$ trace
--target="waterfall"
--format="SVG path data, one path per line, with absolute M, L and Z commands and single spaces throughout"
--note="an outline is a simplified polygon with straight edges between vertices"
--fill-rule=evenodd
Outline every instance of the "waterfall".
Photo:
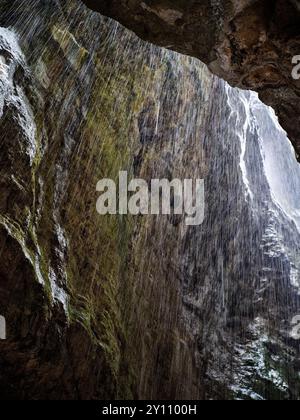
M 274 201 L 287 216 L 294 221 L 298 229 L 300 229 L 300 167 L 296 159 L 294 150 L 286 134 L 279 124 L 273 109 L 263 105 L 258 99 L 257 95 L 252 93 L 252 110 L 257 126 L 258 131 L 260 134 L 260 146 L 262 150 L 265 171 Z
M 291 336 L 291 321 L 300 311 L 300 170 L 290 143 L 271 109 L 261 103 L 256 94 L 232 88 L 217 78 L 199 61 L 143 42 L 119 24 L 90 11 L 78 0 L 29 0 L 0 0 L 0 176 L 0 306 L 8 326 L 8 342 L 0 342 L 1 362 L 0 388 L 7 389 L 8 396 L 22 396 L 26 398 L 113 399 L 299 399 L 299 342 Z M 205 179 L 205 218 L 202 226 L 187 226 L 179 215 L 163 216 L 100 216 L 96 211 L 96 184 L 102 178 L 116 179 L 120 170 L 141 179 Z

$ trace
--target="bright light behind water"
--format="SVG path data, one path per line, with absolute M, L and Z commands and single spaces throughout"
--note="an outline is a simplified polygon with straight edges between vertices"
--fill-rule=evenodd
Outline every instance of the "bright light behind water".
M 285 213 L 296 222 L 300 231 L 300 166 L 296 159 L 294 150 L 287 136 L 286 132 L 282 129 L 272 108 L 266 106 L 259 101 L 257 94 L 251 92 L 251 110 L 255 117 L 257 122 L 258 130 L 260 134 L 260 141 L 263 157 L 264 155 L 264 165 L 265 171 L 271 190 L 273 198 Z

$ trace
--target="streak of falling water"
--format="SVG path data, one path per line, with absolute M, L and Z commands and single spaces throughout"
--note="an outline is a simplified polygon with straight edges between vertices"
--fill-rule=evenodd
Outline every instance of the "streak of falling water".
M 246 162 L 246 151 L 248 130 L 252 130 L 253 126 L 250 110 L 249 92 L 246 93 L 241 91 L 238 96 L 239 106 L 234 103 L 234 97 L 231 93 L 232 88 L 228 85 L 225 87 L 228 100 L 228 103 L 230 110 L 229 124 L 235 125 L 235 130 L 240 140 L 241 149 L 240 160 L 240 167 L 242 172 L 243 178 L 244 183 L 246 188 L 246 192 L 251 199 L 253 199 L 253 194 L 251 190 L 250 183 L 248 178 Z

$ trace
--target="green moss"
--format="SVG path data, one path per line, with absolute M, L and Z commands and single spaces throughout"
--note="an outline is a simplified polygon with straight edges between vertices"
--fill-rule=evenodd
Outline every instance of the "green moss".
M 133 160 L 141 146 L 137 120 L 144 106 L 146 85 L 145 80 L 155 80 L 157 74 L 141 61 L 137 66 L 137 71 L 132 71 L 130 60 L 120 66 L 114 66 L 114 61 L 118 55 L 118 45 L 110 45 L 105 62 L 101 52 L 94 56 L 95 68 L 89 75 L 94 82 L 88 104 L 82 102 L 81 94 L 68 104 L 71 115 L 67 115 L 59 121 L 62 127 L 57 127 L 56 115 L 60 114 L 65 99 L 74 88 L 75 80 L 74 73 L 79 71 L 87 60 L 88 52 L 70 31 L 61 29 L 59 25 L 49 26 L 52 36 L 39 58 L 45 65 L 47 72 L 45 79 L 50 83 L 41 83 L 49 99 L 45 105 L 52 110 L 47 114 L 48 109 L 34 109 L 37 130 L 36 145 L 37 151 L 31 170 L 33 202 L 21 215 L 30 222 L 22 227 L 17 226 L 14 233 L 30 260 L 37 277 L 43 276 L 45 292 L 50 307 L 53 300 L 49 275 L 50 266 L 56 270 L 55 235 L 56 215 L 67 234 L 69 241 L 68 254 L 61 263 L 66 273 L 69 298 L 68 307 L 68 319 L 70 324 L 79 324 L 86 330 L 97 352 L 101 350 L 112 378 L 118 385 L 117 394 L 119 398 L 131 398 L 133 385 L 136 380 L 136 370 L 128 344 L 131 333 L 127 322 L 131 306 L 133 282 L 133 273 L 128 265 L 128 256 L 136 223 L 130 216 L 117 217 L 113 216 L 102 217 L 96 214 L 96 184 L 100 178 L 110 178 L 117 181 L 120 170 L 127 170 L 130 175 L 133 171 Z M 71 181 L 65 192 L 68 202 L 61 201 L 58 209 L 55 200 L 56 170 L 62 148 L 62 132 L 68 127 L 79 144 L 68 169 L 68 176 Z M 38 178 L 44 179 L 42 208 L 37 212 L 40 201 Z M 59 54 L 53 54 L 53 46 L 59 46 Z M 51 144 L 44 148 L 42 142 L 46 142 L 48 137 Z M 79 110 L 87 108 L 87 112 L 81 115 Z M 63 66 L 69 70 L 62 73 Z M 80 121 L 76 121 L 77 111 Z M 71 66 L 75 72 L 69 71 Z
M 124 321 L 123 307 L 130 307 L 124 301 L 127 291 L 120 293 L 120 288 L 125 286 L 124 280 L 128 273 L 127 261 L 134 225 L 131 216 L 108 216 L 102 217 L 94 213 L 92 219 L 95 225 L 89 226 L 85 224 L 89 232 L 88 242 L 82 240 L 79 232 L 70 237 L 71 249 L 77 249 L 77 253 L 69 256 L 68 271 L 69 285 L 71 292 L 70 310 L 70 322 L 79 322 L 102 350 L 112 374 L 118 384 L 118 394 L 120 398 L 132 396 L 132 385 L 136 376 L 130 362 L 124 358 L 128 334 Z M 98 104 L 87 113 L 82 137 L 85 152 L 74 165 L 73 174 L 83 174 L 82 179 L 89 179 L 90 189 L 88 195 L 94 194 L 96 203 L 95 189 L 98 179 L 109 178 L 117 182 L 120 169 L 132 173 L 132 160 L 139 142 L 139 134 L 136 127 L 136 119 L 143 106 L 142 95 L 140 88 L 141 80 L 132 80 L 133 74 L 116 72 L 111 78 L 112 67 L 104 67 L 100 61 L 97 65 L 97 77 L 91 102 Z M 74 226 L 82 224 L 77 215 L 87 213 L 84 202 L 78 197 L 76 213 L 71 208 L 65 217 L 68 222 L 67 230 L 74 233 Z M 82 266 L 82 262 L 89 246 L 93 250 L 95 257 L 86 256 L 88 264 L 97 264 L 94 268 L 94 278 L 86 278 L 85 274 L 91 276 L 92 268 L 85 270 Z M 77 178 L 77 185 L 72 187 L 82 191 L 83 185 L 81 177 Z M 114 92 L 122 89 L 121 102 Z M 118 118 L 111 120 L 111 114 L 118 112 Z M 95 203 L 91 212 L 96 212 Z M 128 299 L 130 299 L 131 293 L 128 289 Z M 73 248 L 72 243 L 76 244 Z

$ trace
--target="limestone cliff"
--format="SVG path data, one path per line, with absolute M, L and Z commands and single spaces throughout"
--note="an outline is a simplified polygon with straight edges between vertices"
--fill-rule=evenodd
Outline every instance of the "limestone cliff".
M 90 11 L 80 1 L 0 0 L 0 172 L 0 312 L 7 320 L 7 340 L 0 342 L 0 398 L 44 399 L 299 399 L 299 342 L 290 337 L 292 317 L 299 313 L 299 203 L 297 193 L 300 182 L 299 168 L 284 132 L 280 129 L 272 111 L 261 104 L 255 95 L 232 89 L 214 76 L 197 60 L 144 43 L 117 23 Z M 96 183 L 101 178 L 117 179 L 120 170 L 127 170 L 134 178 L 205 178 L 206 219 L 202 226 L 188 227 L 179 216 L 99 216 L 96 211 Z M 275 159 L 286 171 L 284 177 L 277 179 L 273 170 Z M 276 152 L 271 148 L 274 137 L 278 144 Z

